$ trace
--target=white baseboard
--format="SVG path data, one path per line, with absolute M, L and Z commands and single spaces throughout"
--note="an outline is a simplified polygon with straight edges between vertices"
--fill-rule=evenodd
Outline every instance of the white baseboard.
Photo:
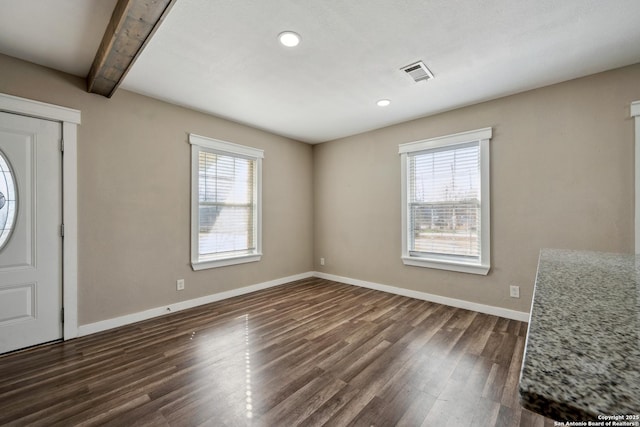
M 277 286 L 294 281 L 312 277 L 314 276 L 314 272 L 306 272 L 300 274 L 289 276 L 244 287 L 189 300 L 126 315 L 97 322 L 79 326 L 78 331 L 78 336 L 83 336 L 126 325 L 171 313 L 218 301 Z
M 299 274 L 281 278 L 244 287 L 201 297 L 143 311 L 84 325 L 78 326 L 78 336 L 84 336 L 149 319 L 167 314 L 230 298 L 300 280 L 312 277 L 316 277 L 352 285 L 437 303 L 526 322 L 529 322 L 529 313 L 476 303 L 397 287 L 319 272 L 306 272 Z
M 506 318 L 525 322 L 529 322 L 529 313 L 512 310 L 504 308 L 486 305 L 422 292 L 371 282 L 334 275 L 320 272 L 313 272 L 314 276 L 320 278 L 376 290 L 408 297 L 437 303 L 450 306 L 474 311 Z

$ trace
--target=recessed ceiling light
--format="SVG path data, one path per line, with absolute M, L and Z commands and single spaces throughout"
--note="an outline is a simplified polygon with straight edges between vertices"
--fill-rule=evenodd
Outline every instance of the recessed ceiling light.
M 390 105 L 391 101 L 387 99 L 382 99 L 376 102 L 379 107 L 385 107 Z
M 293 47 L 297 46 L 300 42 L 301 38 L 300 35 L 292 31 L 284 31 L 284 32 L 279 33 L 278 38 L 281 44 L 287 47 Z

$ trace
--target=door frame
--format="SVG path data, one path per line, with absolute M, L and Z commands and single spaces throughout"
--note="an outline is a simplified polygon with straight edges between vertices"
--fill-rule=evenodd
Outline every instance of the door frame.
M 630 108 L 630 117 L 635 119 L 635 145 L 634 143 L 635 153 L 634 167 L 635 175 L 635 207 L 634 221 L 635 235 L 635 253 L 640 255 L 640 100 L 631 103 Z
M 62 221 L 64 225 L 64 231 L 62 261 L 62 303 L 64 311 L 63 334 L 63 339 L 67 340 L 78 336 L 78 310 L 77 287 L 78 283 L 77 238 L 77 128 L 81 121 L 81 112 L 78 110 L 0 93 L 0 111 L 10 113 L 58 122 L 61 124 L 63 145 L 62 168 Z

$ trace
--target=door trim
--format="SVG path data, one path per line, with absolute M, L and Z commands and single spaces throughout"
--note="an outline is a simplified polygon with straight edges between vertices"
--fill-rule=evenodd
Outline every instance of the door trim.
M 635 119 L 635 158 L 634 162 L 635 178 L 635 222 L 634 226 L 635 230 L 635 253 L 640 255 L 640 100 L 631 103 L 630 108 L 630 116 Z
M 77 287 L 78 283 L 77 238 L 77 128 L 81 121 L 81 112 L 78 110 L 0 93 L 0 111 L 58 122 L 62 124 L 62 136 L 64 143 L 63 162 L 62 166 L 63 194 L 62 204 L 63 208 L 62 220 L 64 225 L 62 280 L 64 314 L 63 339 L 67 340 L 78 336 L 78 310 Z

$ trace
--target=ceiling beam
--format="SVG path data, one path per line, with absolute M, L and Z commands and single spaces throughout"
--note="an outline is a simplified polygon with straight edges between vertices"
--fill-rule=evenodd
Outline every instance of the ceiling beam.
M 115 92 L 136 60 L 166 16 L 176 0 L 118 0 L 95 57 L 87 78 L 87 91 L 105 96 L 110 98 Z

